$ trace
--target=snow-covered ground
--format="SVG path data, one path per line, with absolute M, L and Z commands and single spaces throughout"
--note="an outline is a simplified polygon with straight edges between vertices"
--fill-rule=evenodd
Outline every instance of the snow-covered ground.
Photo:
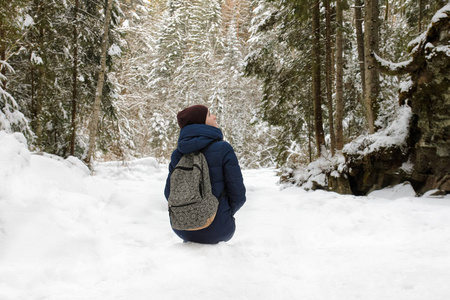
M 330 300 L 334 299 L 389 300 L 450 300 L 450 198 L 414 197 L 409 186 L 402 186 L 375 192 L 367 197 L 344 196 L 324 191 L 307 192 L 298 188 L 279 189 L 274 170 L 244 170 L 244 177 L 248 192 L 246 205 L 236 214 L 238 231 L 230 242 L 214 245 L 184 244 L 171 232 L 163 191 L 167 170 L 151 158 L 126 163 L 105 163 L 97 165 L 97 174 L 91 177 L 76 159 L 58 160 L 54 157 L 30 154 L 19 135 L 10 135 L 0 132 L 0 299 L 44 299 L 48 300 L 95 299 L 275 299 Z

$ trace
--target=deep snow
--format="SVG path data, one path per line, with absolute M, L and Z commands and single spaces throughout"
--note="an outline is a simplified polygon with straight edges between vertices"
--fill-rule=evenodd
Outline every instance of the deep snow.
M 409 184 L 374 192 L 367 197 L 345 196 L 323 191 L 308 192 L 298 188 L 280 189 L 273 169 L 243 170 L 247 190 L 247 204 L 236 214 L 238 230 L 231 242 L 214 245 L 183 244 L 171 231 L 163 191 L 167 170 L 151 158 L 125 163 L 99 163 L 94 177 L 74 158 L 58 160 L 51 156 L 30 154 L 21 135 L 9 135 L 0 131 L 0 299 L 65 299 L 286 299 L 319 300 L 325 299 L 400 300 L 450 300 L 450 196 L 435 198 L 429 196 L 415 197 Z

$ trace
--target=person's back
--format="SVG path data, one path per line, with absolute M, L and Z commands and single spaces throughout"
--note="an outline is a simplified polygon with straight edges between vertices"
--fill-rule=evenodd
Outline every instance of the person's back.
M 207 227 L 198 231 L 173 230 L 182 240 L 200 243 L 217 243 L 221 241 L 227 241 L 231 239 L 235 231 L 235 226 L 234 215 L 242 206 L 246 202 L 245 193 L 245 188 L 240 168 L 234 151 L 229 143 L 223 141 L 223 136 L 215 121 L 215 116 L 210 114 L 207 108 L 203 106 L 197 105 L 188 108 L 180 112 L 177 117 L 181 129 L 178 143 L 178 147 L 172 154 L 165 191 L 166 200 L 170 194 L 170 178 L 173 171 L 183 155 L 191 152 L 202 151 L 207 161 L 213 194 L 219 201 L 217 212 L 213 222 Z

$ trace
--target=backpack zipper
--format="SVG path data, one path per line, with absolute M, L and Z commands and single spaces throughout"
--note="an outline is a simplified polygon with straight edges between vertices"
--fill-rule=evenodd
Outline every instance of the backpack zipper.
M 201 172 L 201 169 L 199 165 L 195 164 L 194 163 L 193 167 L 192 167 L 176 166 L 175 169 L 179 169 L 188 171 L 193 170 L 194 167 L 198 168 Z
M 197 203 L 197 201 L 189 203 L 178 205 L 169 205 L 169 209 L 172 207 L 182 207 L 191 205 Z

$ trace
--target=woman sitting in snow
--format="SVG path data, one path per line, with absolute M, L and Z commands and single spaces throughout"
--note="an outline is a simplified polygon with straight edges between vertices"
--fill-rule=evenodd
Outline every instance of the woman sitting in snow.
M 227 241 L 231 239 L 235 231 L 235 223 L 234 214 L 242 207 L 246 200 L 245 192 L 246 192 L 239 164 L 233 149 L 230 144 L 224 141 L 222 132 L 218 127 L 215 115 L 211 114 L 207 107 L 200 105 L 194 105 L 179 112 L 177 116 L 178 124 L 181 129 L 177 149 L 172 153 L 168 176 L 165 189 L 165 197 L 169 200 L 171 176 L 175 168 L 184 154 L 200 151 L 203 153 L 208 165 L 212 189 L 212 193 L 218 200 L 218 207 L 213 221 L 208 227 L 198 230 L 181 230 L 173 229 L 178 236 L 185 241 L 209 244 L 214 244 L 223 241 Z

